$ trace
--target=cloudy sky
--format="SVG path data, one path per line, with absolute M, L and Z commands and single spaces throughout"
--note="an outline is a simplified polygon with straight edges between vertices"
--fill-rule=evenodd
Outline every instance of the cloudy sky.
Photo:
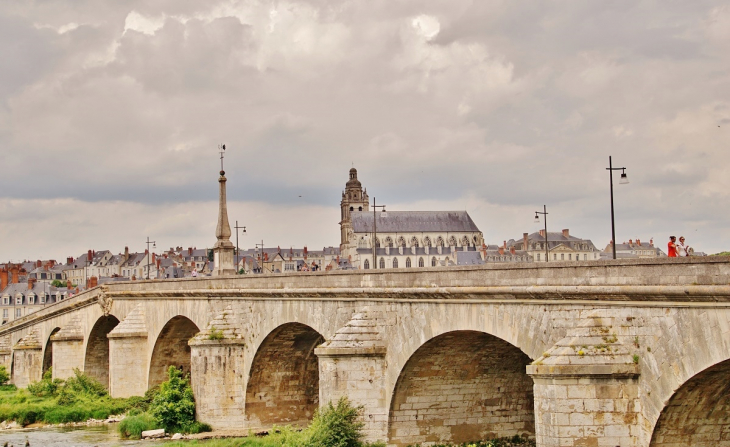
M 338 244 L 339 197 L 353 163 L 369 193 L 391 210 L 468 210 L 490 244 L 540 229 L 533 212 L 547 205 L 549 231 L 565 228 L 603 248 L 611 240 L 608 159 L 627 170 L 631 184 L 615 186 L 617 240 L 655 238 L 665 249 L 668 234 L 685 235 L 690 245 L 709 253 L 730 249 L 730 174 L 730 8 L 725 1 L 533 1 L 451 0 L 283 1 L 83 0 L 31 1 L 3 0 L 0 4 L 0 261 L 76 256 L 88 249 L 143 250 L 147 235 L 161 246 L 212 246 L 217 212 L 218 143 L 225 143 L 230 219 L 248 227 L 240 246 L 249 247 L 263 239 L 266 245 L 321 247 Z

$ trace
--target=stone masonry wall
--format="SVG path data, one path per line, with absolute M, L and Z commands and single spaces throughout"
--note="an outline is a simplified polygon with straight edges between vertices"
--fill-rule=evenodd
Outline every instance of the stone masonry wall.
M 294 323 L 284 325 L 271 333 L 263 342 L 254 358 L 246 393 L 246 418 L 254 425 L 266 426 L 277 423 L 310 421 L 319 404 L 319 375 L 317 358 L 314 354 L 314 348 L 325 340 L 321 335 L 309 327 L 301 324 Z
M 196 414 L 198 419 L 210 424 L 214 429 L 237 428 L 243 428 L 243 416 L 245 409 L 243 390 L 245 386 L 244 377 L 244 345 L 239 343 L 227 344 L 223 341 L 206 340 L 200 341 L 196 340 L 190 344 L 192 349 L 191 360 L 191 383 L 196 400 Z
M 112 397 L 119 397 L 142 396 L 148 390 L 147 383 L 148 376 L 147 349 L 147 338 L 139 336 L 116 336 L 112 333 L 109 339 L 110 345 L 110 393 Z
M 179 316 L 172 319 L 164 326 L 155 344 L 152 356 L 150 362 L 150 369 L 148 385 L 151 388 L 167 380 L 167 371 L 171 365 L 182 370 L 185 375 L 191 373 L 191 349 L 187 342 L 199 332 L 199 328 L 191 321 L 185 317 Z
M 40 348 L 36 349 L 16 349 L 13 353 L 13 383 L 19 388 L 25 388 L 30 383 L 41 380 L 42 376 L 42 352 Z
M 107 316 L 99 319 L 89 335 L 85 358 L 84 373 L 98 381 L 108 389 L 109 385 L 109 370 L 110 366 L 109 355 L 109 342 L 107 335 L 119 324 L 119 320 L 113 316 Z
M 534 435 L 532 381 L 524 371 L 530 359 L 515 347 L 493 336 L 476 332 L 458 331 L 439 336 L 422 346 L 410 359 L 403 370 L 396 386 L 390 415 L 389 440 L 391 445 L 402 446 L 417 443 L 431 444 L 444 442 L 459 443 L 513 435 Z
M 697 375 L 681 387 L 672 398 L 663 411 L 656 425 L 650 447 L 730 447 L 730 361 L 725 361 Z

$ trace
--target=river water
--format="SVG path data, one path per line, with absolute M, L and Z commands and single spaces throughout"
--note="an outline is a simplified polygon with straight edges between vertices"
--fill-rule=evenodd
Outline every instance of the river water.
M 31 447 L 94 447 L 139 446 L 144 445 L 148 446 L 159 445 L 157 442 L 153 443 L 137 440 L 121 440 L 116 430 L 118 424 L 102 425 L 90 427 L 72 428 L 51 428 L 16 430 L 0 431 L 0 447 L 7 442 L 9 446 L 24 447 L 27 439 Z

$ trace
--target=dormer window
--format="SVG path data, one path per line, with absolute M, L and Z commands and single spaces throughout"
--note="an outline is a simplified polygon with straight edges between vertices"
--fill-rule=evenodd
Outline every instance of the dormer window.
M 34 304 L 35 304 L 35 295 L 31 293 L 31 294 L 28 295 L 27 304 L 31 305 Z
M 23 295 L 21 294 L 17 294 L 15 298 L 15 304 L 18 305 L 22 305 L 22 301 Z

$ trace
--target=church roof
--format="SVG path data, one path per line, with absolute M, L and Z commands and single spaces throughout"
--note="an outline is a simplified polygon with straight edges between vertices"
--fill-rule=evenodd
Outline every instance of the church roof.
M 383 217 L 381 212 L 377 212 L 377 232 L 391 232 L 476 232 L 480 231 L 466 211 L 388 211 L 387 216 Z M 353 231 L 357 233 L 368 233 L 373 231 L 373 214 L 369 212 L 352 211 L 351 215 Z

